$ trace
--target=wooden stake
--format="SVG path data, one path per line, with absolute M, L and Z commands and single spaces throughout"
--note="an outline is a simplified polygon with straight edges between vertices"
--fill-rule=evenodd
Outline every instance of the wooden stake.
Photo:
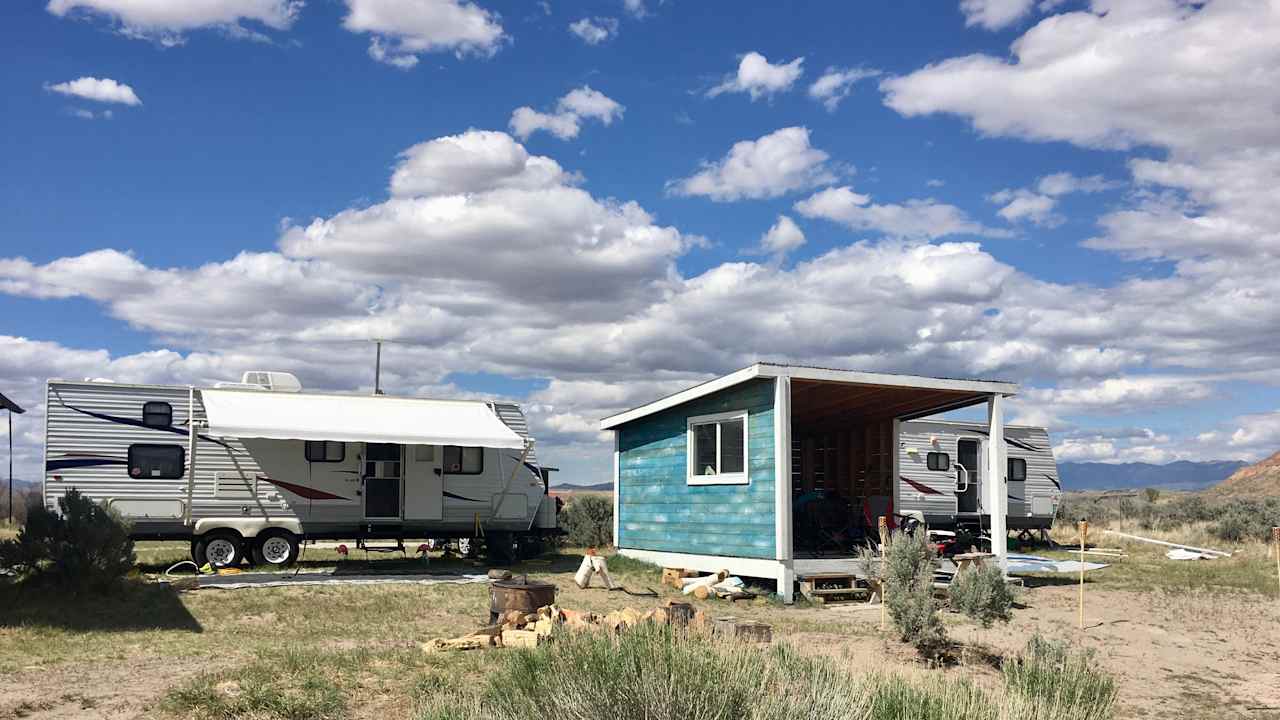
M 1082 557 L 1080 566 L 1079 599 L 1079 626 L 1080 630 L 1084 630 L 1084 566 Z M 1083 555 L 1086 549 L 1086 538 L 1088 526 L 1087 521 L 1079 520 L 1080 550 Z
M 883 632 L 886 627 L 887 572 L 887 550 L 889 534 L 886 516 L 879 516 L 878 521 L 878 528 L 881 541 L 881 565 L 880 569 L 881 581 L 881 609 L 880 628 Z
M 1280 527 L 1272 527 L 1272 535 L 1276 550 L 1277 574 L 1278 583 L 1280 583 Z

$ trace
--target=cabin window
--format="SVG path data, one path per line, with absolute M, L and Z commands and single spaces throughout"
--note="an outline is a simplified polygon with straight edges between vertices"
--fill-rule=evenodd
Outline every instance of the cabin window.
M 345 443 L 337 441 L 305 441 L 304 453 L 306 460 L 312 462 L 342 462 L 345 458 Z
M 445 446 L 443 450 L 443 463 L 445 472 L 452 474 L 482 474 L 484 466 L 484 449 L 480 447 Z
M 927 455 L 927 469 L 933 471 L 947 471 L 950 467 L 950 461 L 949 454 L 942 452 L 929 452 Z
M 1025 481 L 1027 474 L 1027 467 L 1026 460 L 1021 458 L 1009 458 L 1007 462 L 1007 479 L 1011 482 Z
M 128 447 L 128 470 L 130 477 L 137 479 L 175 479 L 183 477 L 185 472 L 185 449 L 180 445 L 134 444 Z
M 688 419 L 688 484 L 694 485 L 717 484 L 746 484 L 748 480 L 747 469 L 747 412 L 734 412 L 714 415 L 692 417 Z
M 142 414 L 142 421 L 144 426 L 155 428 L 167 428 L 172 426 L 172 419 L 173 415 L 172 406 L 166 402 L 153 401 L 144 403 Z

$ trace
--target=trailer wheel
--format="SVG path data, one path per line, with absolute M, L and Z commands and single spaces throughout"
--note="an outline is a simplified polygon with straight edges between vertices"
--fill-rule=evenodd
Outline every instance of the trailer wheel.
M 253 544 L 252 555 L 255 564 L 281 567 L 290 565 L 296 561 L 299 553 L 299 544 L 295 535 L 289 531 L 275 529 L 264 531 L 258 535 Z
M 223 530 L 216 530 L 203 535 L 195 541 L 192 552 L 193 558 L 198 567 L 202 567 L 207 564 L 215 568 L 233 567 L 239 565 L 244 558 L 243 547 L 243 539 L 237 534 L 231 531 Z

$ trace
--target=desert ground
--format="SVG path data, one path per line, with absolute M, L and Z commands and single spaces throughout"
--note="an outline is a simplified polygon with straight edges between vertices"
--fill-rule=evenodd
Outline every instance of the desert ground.
M 428 716 L 436 695 L 423 689 L 481 677 L 505 649 L 429 655 L 419 648 L 424 640 L 461 635 L 487 620 L 488 594 L 485 584 L 295 587 L 177 592 L 161 584 L 141 584 L 114 598 L 79 599 L 8 592 L 0 627 L 0 718 L 181 717 L 193 711 L 182 699 L 196 687 L 235 687 L 265 677 L 265 692 L 326 694 L 343 699 L 324 717 L 415 718 Z M 995 686 L 1000 658 L 1018 650 L 1033 635 L 1064 639 L 1095 652 L 1095 660 L 1119 680 L 1118 718 L 1280 718 L 1280 603 L 1274 561 L 1263 544 L 1243 545 L 1230 560 L 1173 562 L 1164 558 L 1162 547 L 1106 541 L 1126 549 L 1129 557 L 1086 577 L 1084 631 L 1077 628 L 1077 581 L 1071 577 L 1029 578 L 1010 623 L 984 630 L 957 614 L 947 614 L 948 632 L 957 645 L 953 664 L 929 668 L 882 626 L 879 610 L 858 605 L 783 605 L 764 598 L 732 604 L 721 600 L 690 600 L 711 616 L 732 615 L 771 623 L 776 642 L 835 659 L 855 674 L 872 668 L 907 675 L 965 676 Z M 631 606 L 643 610 L 678 592 L 659 585 L 658 569 L 621 558 L 610 560 L 614 577 L 631 589 L 655 588 L 658 600 L 595 588 L 581 590 L 571 581 L 580 554 L 565 550 L 512 568 L 558 585 L 561 607 L 600 612 Z M 139 543 L 139 571 L 152 576 L 184 555 L 180 543 Z M 304 571 L 322 570 L 339 563 L 332 551 L 312 550 L 303 559 Z M 436 559 L 432 571 L 483 572 L 484 566 Z M 284 705 L 278 716 L 295 716 L 298 708 Z M 402 560 L 370 560 L 375 569 Z

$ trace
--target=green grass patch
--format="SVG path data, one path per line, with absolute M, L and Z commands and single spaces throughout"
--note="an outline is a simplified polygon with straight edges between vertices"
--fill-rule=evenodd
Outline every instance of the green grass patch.
M 208 718 L 257 718 L 287 720 L 337 720 L 347 716 L 347 694 L 341 684 L 341 678 L 353 669 L 352 662 L 359 653 L 322 653 L 311 650 L 287 649 L 282 652 L 261 654 L 254 662 L 231 671 L 205 674 L 171 690 L 166 697 L 164 705 L 167 710 L 189 717 Z

